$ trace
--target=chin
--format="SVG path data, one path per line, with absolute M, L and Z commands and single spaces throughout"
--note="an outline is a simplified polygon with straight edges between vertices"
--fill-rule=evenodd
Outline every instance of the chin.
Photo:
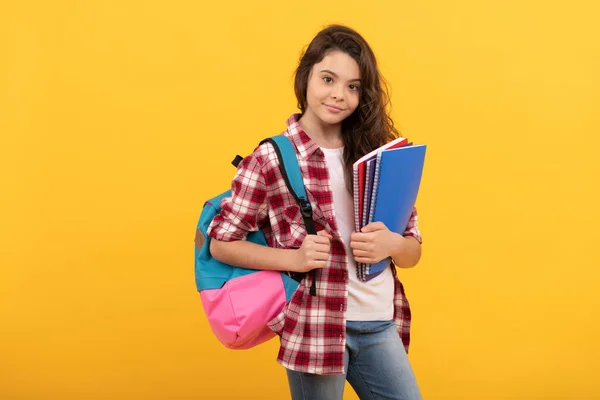
M 327 111 L 326 111 L 320 115 L 319 114 L 319 119 L 324 123 L 331 125 L 336 125 L 341 123 L 347 116 L 345 115 L 333 115 Z

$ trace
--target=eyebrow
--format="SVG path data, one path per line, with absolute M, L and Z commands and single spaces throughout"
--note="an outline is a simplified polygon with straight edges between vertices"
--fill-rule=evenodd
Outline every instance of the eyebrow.
M 321 72 L 329 73 L 330 74 L 337 78 L 338 76 L 337 74 L 330 70 L 325 69 L 320 71 Z M 353 82 L 357 81 L 360 82 L 361 80 L 357 78 L 349 80 L 349 82 Z

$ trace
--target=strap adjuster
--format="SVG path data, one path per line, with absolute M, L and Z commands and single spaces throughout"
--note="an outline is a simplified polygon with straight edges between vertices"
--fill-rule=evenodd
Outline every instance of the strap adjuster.
M 302 218 L 312 218 L 312 208 L 310 202 L 306 201 L 308 200 L 303 200 L 300 206 L 302 216 L 304 217 Z

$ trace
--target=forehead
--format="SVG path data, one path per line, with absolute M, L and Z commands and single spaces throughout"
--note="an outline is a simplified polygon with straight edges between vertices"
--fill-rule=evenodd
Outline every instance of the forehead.
M 346 53 L 339 51 L 331 51 L 321 61 L 313 66 L 313 71 L 318 72 L 325 69 L 333 72 L 343 79 L 348 79 L 348 80 L 361 78 L 358 64 L 351 56 Z

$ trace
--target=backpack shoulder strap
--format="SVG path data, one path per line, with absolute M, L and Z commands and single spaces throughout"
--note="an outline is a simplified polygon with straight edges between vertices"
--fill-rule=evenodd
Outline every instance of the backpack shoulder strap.
M 309 234 L 316 234 L 316 230 L 312 216 L 312 208 L 307 196 L 293 143 L 285 135 L 279 135 L 263 140 L 260 144 L 267 142 L 271 144 L 274 148 L 278 158 L 280 170 L 287 186 L 293 196 L 300 206 L 302 216 L 306 227 Z
M 312 216 L 312 207 L 308 199 L 304 185 L 300 168 L 293 143 L 285 135 L 279 135 L 263 140 L 261 144 L 268 142 L 272 144 L 278 157 L 279 167 L 283 177 L 289 190 L 300 206 L 301 214 L 308 234 L 316 234 L 316 228 Z M 309 272 L 313 275 L 310 290 L 310 296 L 316 296 L 316 268 Z M 290 276 L 299 275 L 295 279 L 299 281 L 306 273 L 300 274 L 290 274 Z

